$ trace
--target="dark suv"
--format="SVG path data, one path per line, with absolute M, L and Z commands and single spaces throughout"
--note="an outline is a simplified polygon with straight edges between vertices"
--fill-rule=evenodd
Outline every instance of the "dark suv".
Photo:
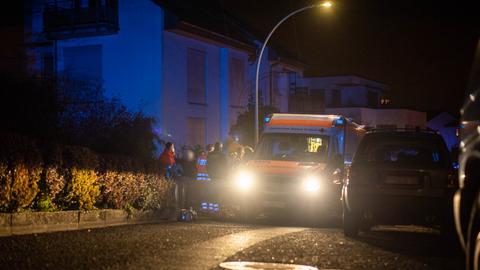
M 374 130 L 367 133 L 362 140 L 344 180 L 342 195 L 343 207 L 343 225 L 345 236 L 355 237 L 361 229 L 367 230 L 376 225 L 391 225 L 410 224 L 429 225 L 434 226 L 439 225 L 451 230 L 453 226 L 445 226 L 453 223 L 450 208 L 454 190 L 455 175 L 448 150 L 441 136 L 432 131 L 408 130 Z
M 466 263 L 467 269 L 479 269 L 480 263 L 480 42 L 479 42 L 468 88 L 467 100 L 461 111 L 460 138 L 461 136 L 459 166 L 459 190 L 455 193 L 454 204 L 455 221 L 457 230 L 461 244 L 465 251 L 466 255 Z

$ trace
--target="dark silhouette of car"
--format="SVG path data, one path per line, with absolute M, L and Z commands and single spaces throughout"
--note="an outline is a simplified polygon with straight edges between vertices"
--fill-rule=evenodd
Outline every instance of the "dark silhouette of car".
M 375 130 L 367 132 L 360 144 L 345 177 L 342 192 L 343 216 L 343 224 L 344 234 L 349 237 L 355 237 L 360 230 L 367 230 L 376 225 L 406 225 L 415 224 L 435 227 L 439 226 L 442 231 L 455 235 L 453 227 L 453 217 L 451 209 L 451 205 L 456 177 L 448 150 L 442 137 L 434 131 L 420 130 Z
M 461 140 L 460 145 L 459 170 L 459 188 L 454 197 L 454 210 L 456 227 L 460 242 L 465 251 L 466 265 L 466 269 L 479 269 L 480 251 L 480 41 L 477 47 L 477 51 L 473 66 L 467 91 L 466 102 L 461 110 L 460 135 Z

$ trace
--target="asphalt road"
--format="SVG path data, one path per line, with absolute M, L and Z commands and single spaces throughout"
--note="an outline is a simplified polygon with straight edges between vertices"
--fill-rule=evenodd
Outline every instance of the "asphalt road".
M 283 224 L 270 221 L 252 225 L 206 221 L 198 221 L 190 223 L 169 223 L 123 226 L 99 229 L 7 237 L 0 238 L 0 269 L 220 269 L 219 264 L 225 261 L 251 261 L 302 264 L 316 266 L 320 269 L 462 269 L 462 258 L 460 253 L 442 243 L 438 235 L 426 229 L 406 227 L 380 228 L 374 231 L 362 234 L 356 239 L 345 238 L 339 228 L 307 228 L 290 224 Z

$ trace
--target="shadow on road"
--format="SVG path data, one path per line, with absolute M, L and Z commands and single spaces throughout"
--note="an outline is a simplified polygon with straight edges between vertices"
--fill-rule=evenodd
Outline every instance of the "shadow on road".
M 436 257 L 456 257 L 461 258 L 463 255 L 462 250 L 454 238 L 447 240 L 440 235 L 439 233 L 427 228 L 403 226 L 394 226 L 392 227 L 387 227 L 375 228 L 370 231 L 360 233 L 357 239 L 368 244 L 378 247 L 385 250 L 406 255 Z
M 246 221 L 238 220 L 236 222 L 245 223 L 259 225 L 269 226 L 292 227 L 298 227 L 321 228 L 339 228 L 341 225 L 341 218 L 326 218 L 322 219 L 318 218 L 314 219 L 300 218 L 292 218 L 288 216 L 283 216 L 273 215 L 275 216 L 269 215 L 271 216 L 261 216 L 251 220 Z

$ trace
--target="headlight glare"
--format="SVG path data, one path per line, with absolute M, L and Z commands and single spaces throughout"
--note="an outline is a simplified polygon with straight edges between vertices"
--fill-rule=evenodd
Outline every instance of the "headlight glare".
M 235 183 L 238 188 L 242 190 L 247 190 L 251 188 L 253 184 L 253 176 L 248 172 L 244 171 L 240 171 L 236 176 L 235 179 Z
M 302 184 L 303 190 L 307 192 L 317 192 L 320 188 L 321 184 L 320 183 L 320 179 L 317 177 L 311 176 L 309 176 L 305 178 Z

